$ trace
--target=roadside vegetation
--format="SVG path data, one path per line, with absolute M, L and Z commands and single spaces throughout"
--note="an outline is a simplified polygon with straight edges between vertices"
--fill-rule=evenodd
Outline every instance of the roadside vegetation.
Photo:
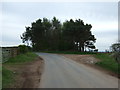
M 115 73 L 120 74 L 120 69 L 119 71 L 120 68 L 119 67 L 120 63 L 119 65 L 111 55 L 113 54 L 109 53 L 98 53 L 94 56 L 97 58 L 101 60 L 101 61 L 96 63 L 96 65 L 100 65 L 99 66 L 111 71 Z
M 6 69 L 3 65 L 2 70 L 2 88 L 8 87 L 14 82 L 14 78 L 12 77 L 14 77 L 14 73 L 10 70 Z
M 26 52 L 28 53 L 21 54 L 13 58 L 10 58 L 7 62 L 3 63 L 2 68 L 2 88 L 6 88 L 11 86 L 14 82 L 16 77 L 16 74 L 13 74 L 15 73 L 8 68 L 9 67 L 11 67 L 15 65 L 21 65 L 27 62 L 29 62 L 35 60 L 35 59 L 37 56 L 35 53 L 31 52 Z
M 36 54 L 31 52 L 28 52 L 24 54 L 21 54 L 13 58 L 11 58 L 4 64 L 11 64 L 16 63 L 19 64 L 17 63 L 21 64 L 19 63 L 29 62 L 35 59 L 37 56 Z

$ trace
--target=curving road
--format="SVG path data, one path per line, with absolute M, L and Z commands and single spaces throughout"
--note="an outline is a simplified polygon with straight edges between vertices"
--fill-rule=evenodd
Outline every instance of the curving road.
M 86 66 L 82 64 L 80 64 L 67 58 L 66 58 L 63 56 L 55 54 L 41 53 L 37 53 L 38 55 L 42 57 L 45 61 L 44 71 L 42 75 L 41 80 L 39 87 L 40 88 L 118 88 L 118 79 L 116 78 L 99 71 L 97 71 L 97 70 Z

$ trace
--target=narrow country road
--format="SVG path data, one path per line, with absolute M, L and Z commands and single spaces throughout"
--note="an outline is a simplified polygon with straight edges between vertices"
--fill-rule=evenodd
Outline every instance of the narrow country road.
M 39 88 L 118 88 L 118 79 L 116 78 L 99 71 L 97 71 L 97 70 L 86 66 L 82 64 L 80 64 L 69 59 L 64 57 L 64 56 L 59 55 L 55 54 L 41 53 L 36 53 L 40 56 L 45 60 L 45 64 L 43 73 L 41 78 L 41 82 L 40 83 Z

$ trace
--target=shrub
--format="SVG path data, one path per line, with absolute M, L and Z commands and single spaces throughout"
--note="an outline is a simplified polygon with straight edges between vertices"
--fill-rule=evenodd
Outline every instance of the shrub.
M 28 51 L 28 47 L 25 45 L 19 45 L 18 48 L 19 48 L 19 52 L 23 54 L 23 53 L 27 53 Z
M 112 56 L 115 58 L 116 62 L 120 64 L 120 42 L 118 43 L 112 44 L 111 48 L 113 53 Z

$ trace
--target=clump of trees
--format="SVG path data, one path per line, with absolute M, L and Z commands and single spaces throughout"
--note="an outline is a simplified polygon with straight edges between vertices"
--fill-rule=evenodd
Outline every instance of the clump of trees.
M 48 50 L 71 51 L 78 51 L 83 52 L 87 50 L 85 49 L 91 50 L 95 49 L 95 45 L 94 44 L 96 40 L 96 39 L 92 33 L 91 32 L 92 25 L 90 24 L 86 24 L 80 19 L 75 20 L 69 19 L 71 20 L 66 20 L 66 21 L 62 23 L 55 17 L 54 16 L 52 20 L 49 20 L 46 18 L 36 20 L 36 22 L 31 23 L 31 28 L 30 26 L 26 27 L 26 31 L 21 35 L 21 40 L 22 38 L 23 43 L 27 43 L 28 46 L 31 42 L 31 44 L 34 50 L 38 51 L 41 50 Z

